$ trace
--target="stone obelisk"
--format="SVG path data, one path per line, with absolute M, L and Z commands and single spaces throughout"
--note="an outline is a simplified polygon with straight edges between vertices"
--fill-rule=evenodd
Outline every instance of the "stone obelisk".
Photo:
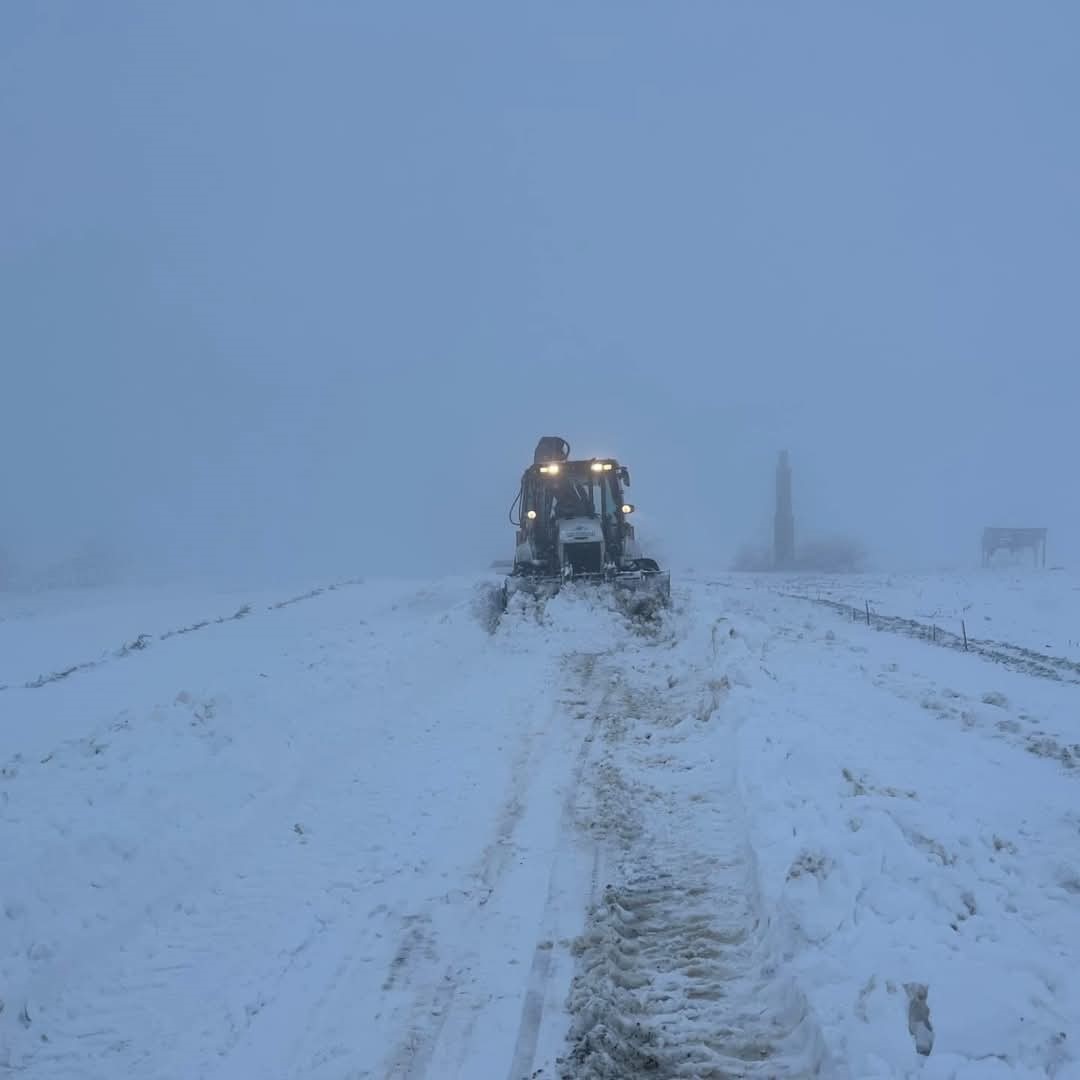
M 781 452 L 776 472 L 776 507 L 774 521 L 774 566 L 779 569 L 790 568 L 794 563 L 794 520 L 792 502 L 791 469 L 787 450 Z

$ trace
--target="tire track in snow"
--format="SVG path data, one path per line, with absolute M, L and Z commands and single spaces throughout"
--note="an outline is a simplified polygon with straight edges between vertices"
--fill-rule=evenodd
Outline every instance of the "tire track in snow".
M 558 904 L 562 894 L 559 881 L 563 862 L 557 853 L 551 868 L 540 936 L 533 953 L 508 1079 L 515 1080 L 531 1076 L 536 1056 L 544 1013 L 544 1005 L 553 966 L 554 941 L 561 917 L 565 917 Z M 598 706 L 593 708 L 592 722 L 580 745 L 562 807 L 559 835 L 568 838 L 574 831 L 578 816 L 578 802 L 586 770 L 598 736 L 611 707 L 609 685 Z M 600 847 L 593 843 L 588 905 L 594 904 L 599 874 Z M 580 659 L 583 683 L 588 683 L 594 676 L 598 657 L 590 654 Z M 587 704 L 583 700 L 575 705 Z
M 469 1001 L 469 968 L 465 950 L 483 934 L 485 922 L 494 915 L 500 887 L 511 867 L 516 847 L 515 836 L 529 809 L 541 730 L 527 730 L 513 762 L 506 794 L 495 819 L 495 831 L 466 880 L 479 886 L 476 891 L 467 891 L 468 902 L 462 922 L 453 928 L 460 945 L 438 981 L 424 980 L 421 962 L 406 978 L 420 984 L 403 1022 L 404 1032 L 384 1060 L 380 1074 L 398 1080 L 419 1080 L 429 1074 L 450 1014 L 472 1006 L 472 1011 L 461 1024 L 458 1072 L 470 1055 L 470 1044 L 477 1022 L 477 1004 Z M 592 654 L 574 654 L 564 662 L 570 673 L 569 686 L 564 686 L 562 709 L 570 709 L 577 721 L 598 713 L 590 706 L 590 688 L 598 658 Z M 535 1053 L 535 1040 L 542 1011 L 542 997 L 551 955 L 537 961 L 537 947 L 527 984 L 525 1008 L 535 1025 L 531 1039 L 528 1031 L 517 1040 Z M 571 804 L 593 740 L 595 720 L 578 749 L 564 808 Z M 554 888 L 554 869 L 549 877 L 549 891 Z
M 405 1030 L 384 1064 L 387 1080 L 416 1080 L 426 1074 L 449 1012 L 449 1007 L 458 987 L 459 975 L 452 965 L 447 967 L 437 984 L 427 980 L 416 990 L 403 1025 Z M 478 883 L 477 892 L 466 894 L 477 908 L 484 908 L 494 895 L 507 868 L 513 851 L 513 835 L 526 810 L 528 766 L 533 740 L 527 737 L 512 768 L 509 793 L 496 817 L 495 836 L 485 849 L 469 879 Z M 419 921 L 431 926 L 432 916 L 429 907 L 422 915 L 405 917 L 407 929 L 396 952 L 383 989 L 388 992 L 403 982 L 408 985 L 415 984 L 441 955 L 432 932 L 428 930 L 417 940 L 414 924 Z
M 587 929 L 577 944 L 578 964 L 570 995 L 570 1048 L 559 1069 L 562 1080 L 629 1080 L 650 1077 L 804 1077 L 818 1074 L 824 1055 L 823 1042 L 801 994 L 790 980 L 779 978 L 757 888 L 753 857 L 734 784 L 734 763 L 719 766 L 722 785 L 713 785 L 708 800 L 689 789 L 683 774 L 695 775 L 701 749 L 691 725 L 708 723 L 715 737 L 721 725 L 710 709 L 697 720 L 684 695 L 664 694 L 658 686 L 634 687 L 641 679 L 624 663 L 621 674 L 630 679 L 621 713 L 612 715 L 605 730 L 607 753 L 594 764 L 591 779 L 595 806 L 592 833 L 605 848 L 611 865 L 607 883 L 590 911 Z M 708 774 L 715 782 L 718 762 L 711 761 Z
M 451 967 L 445 971 L 438 985 L 428 987 L 417 995 L 410 1010 L 406 1024 L 406 1033 L 386 1062 L 382 1074 L 389 1080 L 418 1080 L 426 1075 L 440 1036 L 447 1020 L 452 1000 L 458 986 L 458 973 Z
M 404 1032 L 384 1062 L 384 1073 L 388 1080 L 416 1080 L 426 1074 L 447 1018 L 449 1007 L 458 986 L 458 973 L 452 965 L 447 967 L 438 982 L 421 981 L 426 969 L 431 969 L 433 961 L 441 960 L 437 942 L 430 929 L 425 935 L 423 955 L 414 948 L 413 931 L 410 927 L 406 932 L 396 952 L 383 989 L 389 991 L 402 982 L 409 985 L 420 982 L 402 1024 Z M 465 894 L 474 907 L 471 918 L 476 918 L 476 909 L 483 908 L 494 895 L 510 861 L 514 833 L 524 814 L 528 797 L 529 763 L 534 743 L 533 733 L 527 733 L 513 763 L 507 794 L 496 816 L 495 835 L 485 848 L 467 880 L 476 883 L 476 890 Z M 430 904 L 420 916 L 406 916 L 407 927 L 419 920 L 430 928 L 433 908 Z

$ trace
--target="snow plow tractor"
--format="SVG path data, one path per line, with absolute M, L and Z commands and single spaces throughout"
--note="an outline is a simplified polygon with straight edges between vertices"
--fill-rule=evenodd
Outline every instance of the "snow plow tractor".
M 651 558 L 641 555 L 629 517 L 635 509 L 626 499 L 624 489 L 630 485 L 629 469 L 610 458 L 570 460 L 570 445 L 560 437 L 543 437 L 537 445 L 533 464 L 525 470 L 517 497 L 510 510 L 510 521 L 518 530 L 513 568 L 504 588 L 504 604 L 520 589 L 538 597 L 551 596 L 568 583 L 611 584 L 622 606 L 633 614 L 651 614 L 670 602 L 670 576 Z

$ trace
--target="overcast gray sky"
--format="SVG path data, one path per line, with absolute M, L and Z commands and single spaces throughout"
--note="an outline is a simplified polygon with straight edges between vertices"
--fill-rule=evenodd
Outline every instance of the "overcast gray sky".
M 458 571 L 512 552 L 506 511 L 539 434 L 564 434 L 581 453 L 612 453 L 631 464 L 641 524 L 673 562 L 722 565 L 738 544 L 767 534 L 775 451 L 791 449 L 799 533 L 856 532 L 886 565 L 973 562 L 983 523 L 1049 525 L 1052 559 L 1080 557 L 1076 417 L 1080 388 L 1080 8 L 1074 2 L 544 3 L 199 2 L 160 4 L 39 0 L 0 7 L 0 350 L 3 390 L 0 540 L 22 561 L 48 560 L 92 537 L 119 546 L 138 568 L 272 573 Z

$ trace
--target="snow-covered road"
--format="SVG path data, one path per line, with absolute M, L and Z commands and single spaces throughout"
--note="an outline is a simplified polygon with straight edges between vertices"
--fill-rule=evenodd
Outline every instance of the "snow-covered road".
M 735 577 L 681 584 L 671 616 L 651 628 L 628 622 L 598 598 L 563 596 L 486 627 L 481 582 L 373 582 L 274 597 L 164 596 L 151 626 L 147 598 L 76 616 L 39 609 L 0 612 L 4 652 L 0 702 L 0 1073 L 38 1077 L 376 1078 L 895 1077 L 1080 1076 L 1080 746 L 1077 688 L 868 628 L 758 582 Z M 55 683 L 37 676 L 82 665 Z

